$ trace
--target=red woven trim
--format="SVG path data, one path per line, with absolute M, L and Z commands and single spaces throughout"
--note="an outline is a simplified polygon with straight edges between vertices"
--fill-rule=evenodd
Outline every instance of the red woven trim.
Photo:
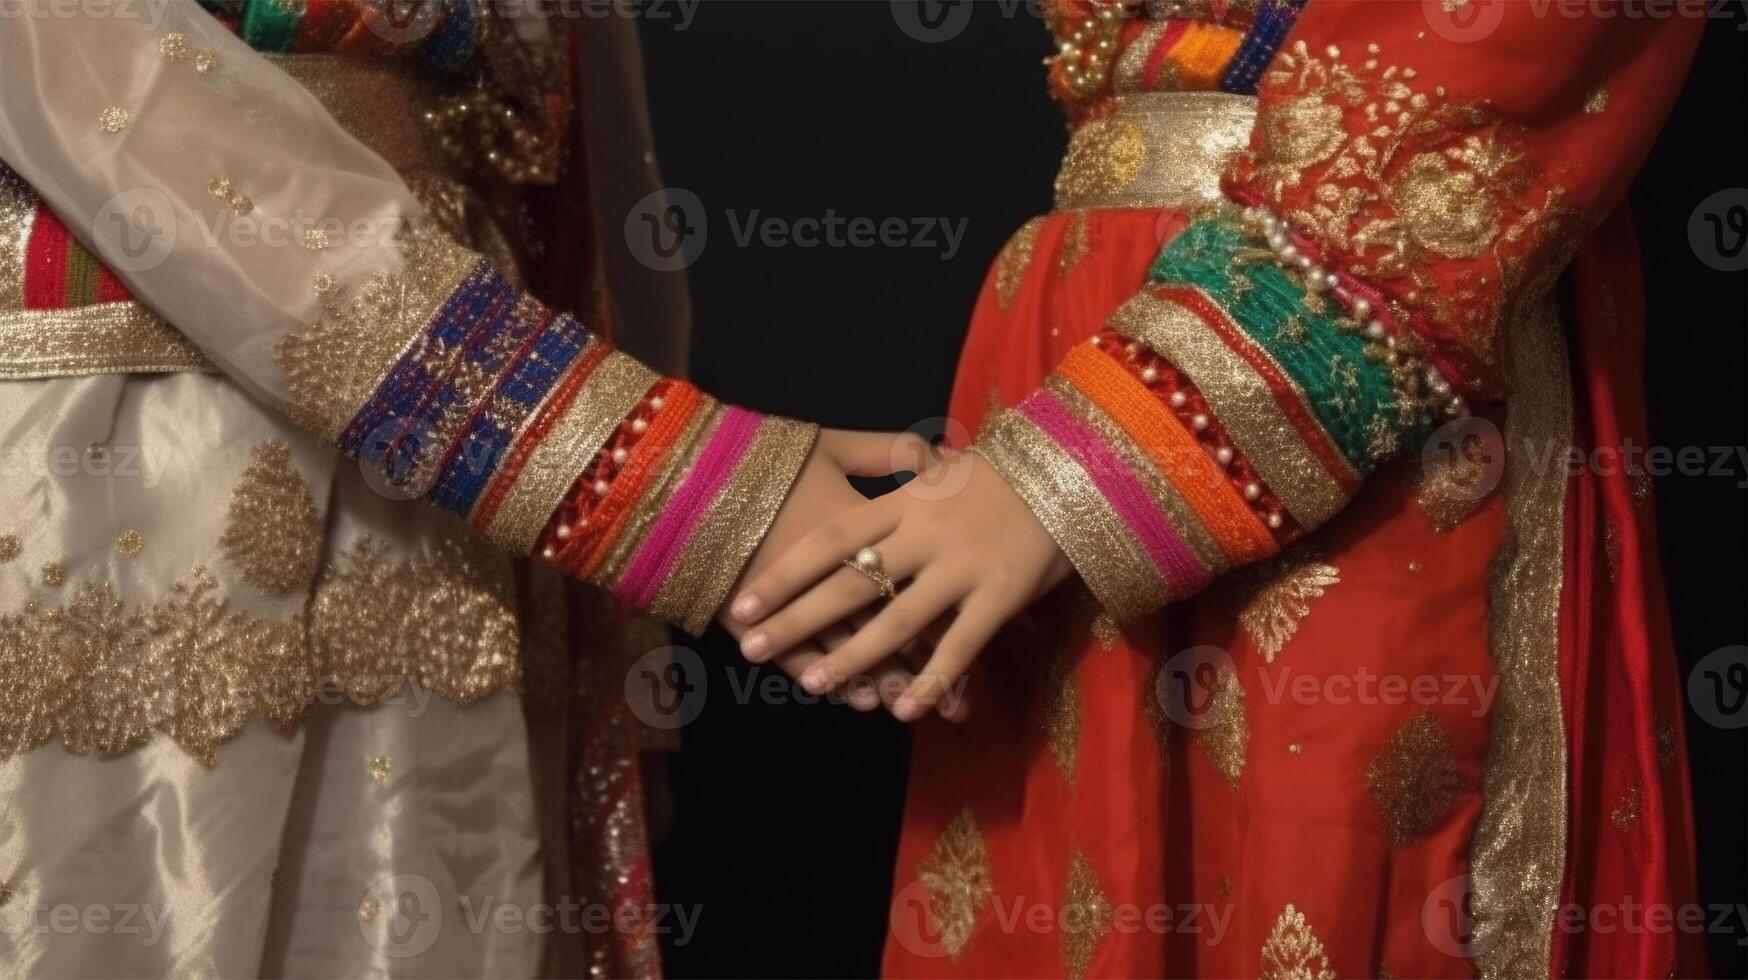
M 1224 466 L 1227 479 L 1242 499 L 1245 487 L 1253 483 L 1262 490 L 1255 500 L 1246 500 L 1261 517 L 1276 543 L 1283 547 L 1302 536 L 1304 532 L 1267 483 L 1257 473 L 1247 457 L 1235 443 L 1192 379 L 1168 360 L 1145 346 L 1117 332 L 1106 330 L 1094 342 L 1139 381 L 1214 455 L 1224 449 L 1230 451 L 1230 462 Z M 1207 423 L 1199 430 L 1194 421 L 1200 415 Z M 1180 393 L 1184 396 L 1178 406 L 1173 404 L 1173 396 Z M 1278 526 L 1269 527 L 1270 516 L 1279 517 Z
M 1222 341 L 1249 364 L 1268 385 L 1275 400 L 1304 442 L 1335 481 L 1350 496 L 1357 493 L 1363 482 L 1304 400 L 1300 391 L 1266 352 L 1262 350 L 1233 322 L 1223 309 L 1203 292 L 1190 287 L 1162 286 L 1155 289 L 1156 295 L 1170 300 L 1197 314 Z

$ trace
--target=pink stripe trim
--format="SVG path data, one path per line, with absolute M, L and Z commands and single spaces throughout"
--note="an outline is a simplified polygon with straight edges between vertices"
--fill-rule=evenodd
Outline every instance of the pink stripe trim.
M 1074 416 L 1051 392 L 1037 391 L 1016 406 L 1090 475 L 1098 489 L 1133 532 L 1178 597 L 1201 590 L 1213 577 L 1181 540 L 1142 485 L 1096 431 Z
M 697 460 L 642 542 L 615 589 L 618 598 L 642 609 L 652 603 L 697 526 L 750 445 L 763 416 L 745 409 L 729 406 Z

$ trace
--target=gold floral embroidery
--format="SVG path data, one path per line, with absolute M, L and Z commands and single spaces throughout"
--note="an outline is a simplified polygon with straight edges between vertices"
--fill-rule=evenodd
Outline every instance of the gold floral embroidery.
M 135 558 L 142 554 L 145 546 L 143 535 L 136 529 L 129 529 L 124 531 L 118 536 L 115 546 L 117 553 L 124 558 Z
M 1453 748 L 1441 723 L 1431 711 L 1425 711 L 1408 720 L 1388 739 L 1365 773 L 1372 801 L 1382 818 L 1388 841 L 1397 847 L 1432 829 L 1457 804 L 1463 787 Z
M 119 106 L 111 106 L 103 109 L 99 116 L 99 127 L 104 134 L 114 135 L 123 132 L 131 122 L 132 114 L 127 108 Z
M 21 555 L 22 548 L 19 538 L 15 535 L 7 534 L 0 537 L 0 564 L 10 563 Z
M 0 310 L 14 311 L 22 308 L 24 301 L 24 274 L 25 246 L 35 219 L 38 204 L 35 194 L 24 181 L 0 162 Z M 4 362 L 0 360 L 0 371 Z
M 983 839 L 971 810 L 967 808 L 952 820 L 937 840 L 930 854 L 918 867 L 919 879 L 929 894 L 929 908 L 950 961 L 956 963 L 968 944 L 977 921 L 993 895 L 990 866 Z
M 1244 692 L 1235 671 L 1224 666 L 1218 673 L 1212 700 L 1203 719 L 1205 726 L 1195 730 L 1194 743 L 1213 767 L 1223 776 L 1230 788 L 1238 790 L 1247 759 L 1249 731 Z
M 317 573 L 323 541 L 323 525 L 307 483 L 291 461 L 288 445 L 271 440 L 253 447 L 250 462 L 232 492 L 226 527 L 219 544 L 227 559 L 241 571 L 244 582 L 271 595 L 286 595 L 307 590 Z
M 1437 534 L 1444 534 L 1459 526 L 1481 508 L 1494 491 L 1485 484 L 1485 461 L 1466 457 L 1459 461 L 1423 464 L 1416 486 L 1416 501 Z
M 1261 950 L 1260 980 L 1334 980 L 1335 974 L 1331 968 L 1323 946 L 1306 921 L 1305 916 L 1289 903 L 1277 919 Z
M 322 293 L 323 316 L 314 324 L 294 330 L 279 342 L 274 356 L 284 376 L 289 398 L 287 411 L 294 421 L 326 443 L 334 443 L 358 408 L 366 403 L 389 368 L 414 342 L 448 297 L 479 263 L 479 256 L 454 243 L 435 228 L 423 227 L 406 234 L 400 248 L 404 260 L 396 270 L 378 273 L 351 292 L 335 287 Z
M 245 194 L 235 188 L 231 178 L 222 175 L 213 178 L 209 185 L 209 191 L 211 195 L 223 201 L 240 216 L 247 216 L 254 212 L 254 202 Z
M 1144 133 L 1131 119 L 1120 116 L 1086 122 L 1074 133 L 1055 183 L 1056 200 L 1071 201 L 1106 197 L 1117 194 L 1129 186 L 1140 173 L 1147 158 L 1148 147 Z
M 392 775 L 393 769 L 393 758 L 384 754 L 373 754 L 366 760 L 366 769 L 371 778 L 379 784 L 386 784 Z
M 87 444 L 85 451 L 87 457 L 94 460 L 101 459 L 106 455 L 107 449 L 106 445 L 102 441 L 94 440 Z
M 64 569 L 62 564 L 57 561 L 44 562 L 40 569 L 40 574 L 43 584 L 48 587 L 58 587 L 64 584 Z
M 1249 571 L 1249 597 L 1238 616 L 1238 621 L 1268 663 L 1272 663 L 1296 633 L 1300 624 L 1311 612 L 1311 600 L 1323 596 L 1326 589 L 1340 583 L 1339 569 L 1320 561 L 1316 551 L 1308 547 L 1297 547 Z
M 1629 832 L 1638 823 L 1642 810 L 1642 790 L 1636 785 L 1630 787 L 1622 793 L 1610 815 L 1610 821 L 1617 831 L 1624 833 Z
M 1075 649 L 1065 643 L 1051 661 L 1045 685 L 1044 700 L 1040 708 L 1039 722 L 1045 733 L 1048 748 L 1061 775 L 1072 786 L 1076 780 L 1079 741 L 1081 736 L 1082 708 Z
M 364 923 L 375 923 L 381 912 L 381 908 L 379 900 L 371 896 L 367 896 L 360 902 L 358 915 Z
M 1061 919 L 1063 931 L 1063 958 L 1067 976 L 1073 980 L 1081 980 L 1086 977 L 1094 955 L 1103 939 L 1112 929 L 1114 913 L 1111 903 L 1101 889 L 1096 870 L 1084 852 L 1077 850 L 1072 858 L 1067 878 Z
M 1084 208 L 1073 211 L 1057 260 L 1058 271 L 1063 276 L 1067 276 L 1089 253 L 1091 249 L 1090 212 Z
M 995 286 L 998 305 L 1005 310 L 1011 305 L 1030 267 L 1038 237 L 1046 222 L 1047 217 L 1039 216 L 1027 221 L 1014 233 L 998 255 L 995 271 Z
M 1607 110 L 1609 102 L 1609 89 L 1605 83 L 1595 88 L 1587 95 L 1583 108 L 1583 112 L 1588 115 L 1600 115 Z
M 1549 181 L 1523 150 L 1521 133 L 1484 103 L 1451 101 L 1442 87 L 1423 86 L 1412 67 L 1382 64 L 1375 57 L 1350 65 L 1333 46 L 1318 55 L 1301 40 L 1280 52 L 1262 83 L 1263 107 L 1255 147 L 1238 165 L 1237 180 L 1259 192 L 1267 205 L 1311 237 L 1340 253 L 1342 264 L 1438 322 L 1452 325 L 1489 367 L 1502 365 L 1503 318 L 1521 290 L 1528 270 L 1563 263 L 1572 213 L 1563 203 L 1564 189 Z
M 1679 740 L 1676 728 L 1670 720 L 1659 713 L 1655 717 L 1654 727 L 1656 751 L 1656 755 L 1659 766 L 1666 769 L 1677 760 L 1679 751 Z
M 16 756 L 59 737 L 70 754 L 113 758 L 164 734 L 206 765 L 216 765 L 218 749 L 252 717 L 287 735 L 302 721 L 321 689 L 332 689 L 362 705 L 382 703 L 411 679 L 446 700 L 466 704 L 515 685 L 519 677 L 519 632 L 507 559 L 474 544 L 446 543 L 430 555 L 394 562 L 382 543 L 364 537 L 337 563 L 305 613 L 277 619 L 232 609 L 209 570 L 198 566 L 159 600 L 129 607 L 107 582 L 85 582 L 59 607 L 33 601 L 17 613 L 0 615 L 0 675 L 17 681 L 0 693 L 0 758 Z

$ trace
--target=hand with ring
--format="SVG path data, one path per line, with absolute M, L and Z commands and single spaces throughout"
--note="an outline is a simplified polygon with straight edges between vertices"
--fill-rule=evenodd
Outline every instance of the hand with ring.
M 771 563 L 750 576 L 731 606 L 731 616 L 750 629 L 742 639 L 742 653 L 756 663 L 782 653 L 887 596 L 891 600 L 842 644 L 804 668 L 800 683 L 813 694 L 828 692 L 895 656 L 944 616 L 951 620 L 926 664 L 890 709 L 901 721 L 913 720 L 961 689 L 964 674 L 996 631 L 1019 611 L 1066 578 L 1072 569 L 1064 554 L 1030 510 L 980 456 L 967 452 L 942 461 L 934 471 L 891 493 L 827 519 Z
M 824 429 L 764 540 L 743 573 L 743 584 L 773 564 L 785 551 L 804 538 L 809 531 L 832 518 L 865 506 L 868 501 L 846 480 L 847 475 L 876 476 L 922 467 L 936 455 L 926 441 L 915 435 Z M 874 665 L 842 686 L 845 700 L 859 711 L 875 710 L 884 704 L 890 709 L 912 684 L 915 669 L 925 661 L 911 648 Z M 872 610 L 825 625 L 766 660 L 796 679 L 829 652 L 848 642 L 856 630 L 872 618 Z M 942 716 L 955 721 L 965 716 L 964 701 L 946 701 L 939 706 Z M 723 612 L 717 617 L 733 636 L 743 637 L 747 625 Z

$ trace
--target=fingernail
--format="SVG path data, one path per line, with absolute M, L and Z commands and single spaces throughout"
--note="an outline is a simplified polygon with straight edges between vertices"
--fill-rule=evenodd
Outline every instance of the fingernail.
M 821 668 L 812 668 L 803 673 L 800 681 L 805 690 L 812 694 L 820 694 L 828 685 L 829 679 L 825 670 Z
M 920 707 L 916 700 L 908 695 L 904 695 L 896 702 L 893 709 L 894 716 L 901 721 L 908 722 L 914 720 L 920 712 Z
M 756 662 L 764 660 L 768 655 L 770 643 L 768 635 L 762 632 L 753 632 L 744 637 L 741 643 L 741 651 L 746 658 Z
M 731 611 L 736 618 L 749 622 L 758 616 L 762 608 L 762 602 L 756 594 L 746 593 L 737 598 L 732 607 Z

